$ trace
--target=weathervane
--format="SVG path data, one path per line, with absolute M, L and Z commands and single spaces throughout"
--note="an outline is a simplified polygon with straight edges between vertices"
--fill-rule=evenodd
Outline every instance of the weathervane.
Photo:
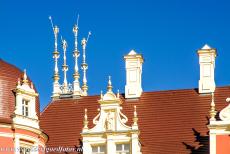
M 53 80 L 54 78 L 53 89 L 53 97 L 55 97 L 59 96 L 60 89 L 59 88 L 59 82 L 58 82 L 59 80 L 58 65 L 59 52 L 58 51 L 58 37 L 59 29 L 56 25 L 55 27 L 52 20 L 52 18 L 53 17 L 49 16 L 49 20 L 50 20 L 54 35 L 54 40 L 55 38 L 54 45 L 54 49 L 53 56 L 55 64 L 54 73 Z
M 88 68 L 88 66 L 86 62 L 86 46 L 88 41 L 91 34 L 91 32 L 89 32 L 86 40 L 84 37 L 81 42 L 83 51 L 83 61 L 81 67 L 83 71 L 83 87 L 82 85 L 83 95 L 87 96 L 85 95 L 87 95 L 87 91 L 88 89 L 86 75 L 86 71 Z

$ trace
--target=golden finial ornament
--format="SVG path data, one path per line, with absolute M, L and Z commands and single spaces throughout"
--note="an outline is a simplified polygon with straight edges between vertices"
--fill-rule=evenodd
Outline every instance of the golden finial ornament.
M 214 93 L 212 93 L 211 96 L 212 96 L 211 107 L 211 108 L 209 112 L 210 116 L 210 121 L 214 121 L 217 119 L 215 118 L 217 111 L 215 109 L 214 94 Z
M 26 73 L 26 69 L 24 69 L 23 78 L 23 84 L 28 84 L 27 74 Z
M 133 122 L 133 126 L 137 126 L 138 118 L 137 116 L 136 105 L 134 107 L 134 113 Z
M 87 109 L 85 109 L 84 117 L 84 121 L 83 122 L 84 128 L 82 129 L 88 129 L 88 122 Z
M 111 76 L 109 76 L 108 84 L 107 89 L 108 92 L 112 92 L 112 87 Z

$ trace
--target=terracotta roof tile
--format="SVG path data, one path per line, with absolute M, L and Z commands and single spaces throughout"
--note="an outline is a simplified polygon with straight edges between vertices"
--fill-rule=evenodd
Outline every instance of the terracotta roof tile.
M 188 89 L 186 90 L 178 90 L 149 92 L 144 92 L 139 100 L 126 100 L 121 96 L 123 103 L 122 105 L 124 114 L 129 118 L 128 125 L 131 125 L 133 114 L 133 106 L 137 104 L 138 123 L 141 134 L 140 135 L 140 139 L 142 146 L 142 150 L 143 154 L 183 154 L 191 152 L 202 153 L 209 153 L 208 129 L 206 125 L 208 124 L 208 113 L 210 108 L 211 96 L 209 95 L 200 95 L 197 93 L 197 89 Z M 89 127 L 93 128 L 92 120 L 97 115 L 99 106 L 97 100 L 99 100 L 99 96 L 88 96 L 77 99 L 70 99 L 58 100 L 51 102 L 41 115 L 41 127 L 49 136 L 49 140 L 47 146 L 71 146 L 78 145 L 83 124 L 83 113 L 85 108 L 88 108 Z M 230 94 L 230 87 L 220 87 L 216 89 L 215 96 L 215 100 L 218 111 L 227 105 L 225 100 Z

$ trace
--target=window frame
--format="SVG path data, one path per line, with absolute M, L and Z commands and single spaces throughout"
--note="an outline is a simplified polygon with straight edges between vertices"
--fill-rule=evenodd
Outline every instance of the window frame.
M 22 115 L 26 117 L 29 117 L 30 115 L 30 101 L 27 99 L 22 99 Z
M 91 145 L 92 150 L 92 154 L 106 154 L 106 144 L 100 144 L 96 145 Z M 97 152 L 93 152 L 93 148 L 96 147 L 97 147 Z M 100 151 L 102 146 L 103 148 L 104 146 L 104 152 L 102 151 Z
M 131 144 L 128 142 L 124 142 L 126 143 L 116 143 L 116 154 L 131 154 Z M 123 146 L 122 147 L 121 151 L 119 150 L 118 152 L 117 147 L 119 145 Z M 126 145 L 130 146 L 129 147 L 128 151 L 126 151 L 125 146 Z

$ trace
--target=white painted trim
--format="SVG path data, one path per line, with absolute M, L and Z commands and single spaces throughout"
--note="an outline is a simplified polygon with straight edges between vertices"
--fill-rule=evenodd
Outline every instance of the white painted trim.
M 0 132 L 0 137 L 3 137 L 14 138 L 14 137 L 13 133 L 10 133 Z
M 214 133 L 209 133 L 210 147 L 209 145 L 210 150 L 210 154 L 216 154 L 216 134 Z

